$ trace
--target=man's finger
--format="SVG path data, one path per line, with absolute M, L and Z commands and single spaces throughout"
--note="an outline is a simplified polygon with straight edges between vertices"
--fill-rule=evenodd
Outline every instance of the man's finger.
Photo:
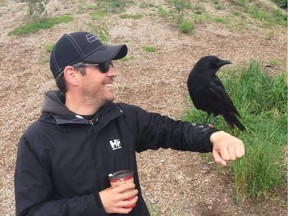
M 241 158 L 245 153 L 245 150 L 243 145 L 238 146 L 240 145 L 238 145 L 236 148 L 236 154 L 237 158 Z
M 213 156 L 215 163 L 222 164 L 220 165 L 226 166 L 227 165 L 226 161 L 222 159 L 220 155 L 217 151 L 213 151 Z
M 229 147 L 231 146 L 228 147 L 229 160 L 233 160 L 232 161 L 237 159 L 236 155 L 237 153 L 236 154 L 237 150 L 237 148 L 238 147 L 234 146 Z

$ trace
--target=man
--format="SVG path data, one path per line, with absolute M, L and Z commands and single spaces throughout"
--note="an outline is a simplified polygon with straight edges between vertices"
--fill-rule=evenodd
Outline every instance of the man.
M 113 86 L 114 79 L 117 74 L 112 61 L 127 56 L 127 45 L 106 46 L 94 35 L 87 32 L 76 32 L 68 34 L 64 34 L 55 45 L 51 54 L 50 65 L 51 70 L 60 91 L 50 91 L 45 94 L 41 117 L 27 129 L 21 138 L 19 143 L 15 174 L 16 215 L 38 215 L 85 216 L 115 214 L 126 214 L 138 216 L 150 215 L 143 199 L 138 177 L 135 152 L 141 152 L 148 149 L 171 148 L 177 150 L 200 152 L 212 152 L 215 162 L 226 166 L 226 161 L 235 160 L 244 155 L 244 147 L 242 141 L 222 131 L 217 130 L 206 125 L 193 124 L 186 122 L 176 121 L 156 113 L 150 113 L 138 107 L 122 103 L 114 103 Z M 108 176 L 112 172 L 131 169 L 134 173 L 134 183 L 127 183 L 114 188 L 110 187 Z M 137 204 L 133 209 L 128 207 Z

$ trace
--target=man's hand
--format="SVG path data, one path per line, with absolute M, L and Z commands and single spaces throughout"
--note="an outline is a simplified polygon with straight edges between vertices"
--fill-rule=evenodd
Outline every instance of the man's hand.
M 136 195 L 137 195 L 139 190 L 135 189 L 135 184 L 133 183 L 127 183 L 113 188 L 111 187 L 99 192 L 99 195 L 106 213 L 108 214 L 113 213 L 123 214 L 127 214 L 133 209 L 131 208 L 126 208 L 133 205 L 137 202 L 138 198 Z M 135 197 L 134 198 L 130 200 L 125 200 L 130 198 L 133 197 Z
M 213 146 L 212 154 L 215 162 L 219 164 L 226 165 L 227 165 L 227 161 L 236 160 L 237 158 L 241 158 L 245 153 L 244 145 L 242 141 L 239 139 L 223 131 L 219 131 L 214 133 L 210 136 L 210 140 Z

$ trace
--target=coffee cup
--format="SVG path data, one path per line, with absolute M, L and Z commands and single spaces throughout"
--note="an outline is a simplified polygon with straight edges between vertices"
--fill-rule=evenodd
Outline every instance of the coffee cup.
M 123 184 L 130 183 L 128 182 L 134 183 L 133 170 L 121 170 L 109 174 L 108 176 L 110 183 L 111 187 L 116 187 Z M 135 207 L 136 204 L 133 205 L 125 208 L 131 208 Z M 130 197 L 132 198 L 124 199 L 127 200 L 131 200 L 135 197 Z

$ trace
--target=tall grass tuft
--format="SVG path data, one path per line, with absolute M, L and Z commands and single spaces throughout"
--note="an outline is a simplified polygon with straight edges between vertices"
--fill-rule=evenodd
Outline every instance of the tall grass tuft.
M 221 118 L 216 122 L 215 127 L 229 132 L 243 140 L 245 145 L 246 153 L 243 158 L 232 163 L 230 167 L 234 178 L 236 197 L 239 200 L 249 197 L 253 199 L 265 198 L 269 193 L 279 187 L 283 187 L 286 181 L 285 150 L 287 143 L 287 85 L 284 73 L 275 76 L 271 76 L 261 68 L 259 62 L 252 60 L 249 66 L 227 70 L 224 69 L 222 74 L 218 75 L 222 81 L 227 91 L 242 117 L 241 121 L 247 129 L 244 133 L 236 129 L 231 130 Z M 203 123 L 206 113 L 192 108 L 183 119 L 195 122 L 199 121 Z
M 274 2 L 280 7 L 287 7 L 287 0 L 273 0 L 273 2 Z

